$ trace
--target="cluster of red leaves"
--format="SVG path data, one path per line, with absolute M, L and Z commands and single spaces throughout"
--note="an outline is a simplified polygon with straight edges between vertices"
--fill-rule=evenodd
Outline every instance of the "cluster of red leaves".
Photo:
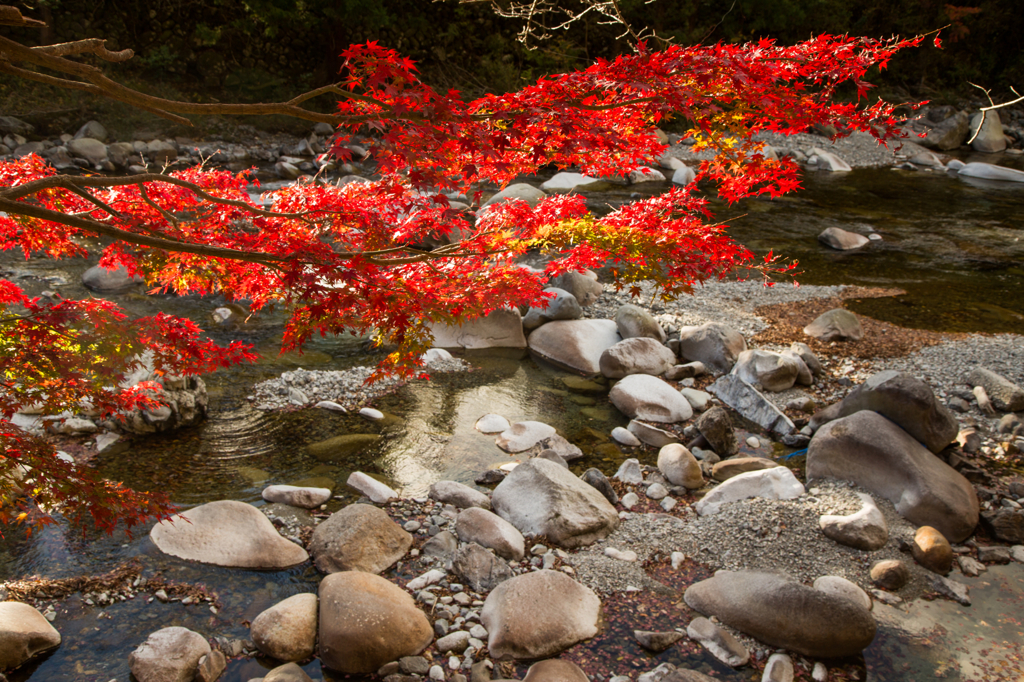
M 669 117 L 688 122 L 696 147 L 716 149 L 717 157 L 701 166 L 697 182 L 710 182 L 727 200 L 762 194 L 775 197 L 799 186 L 794 164 L 766 159 L 751 136 L 761 131 L 797 132 L 812 124 L 832 124 L 842 131 L 865 130 L 882 140 L 896 136 L 891 106 L 881 102 L 865 108 L 831 101 L 837 85 L 851 80 L 864 95 L 868 68 L 885 65 L 896 51 L 921 42 L 821 36 L 788 48 L 772 42 L 639 51 L 577 72 L 547 77 L 517 92 L 464 101 L 457 92 L 437 92 L 418 80 L 412 62 L 372 42 L 347 49 L 335 153 L 343 158 L 352 135 L 374 135 L 381 181 L 341 186 L 310 181 L 270 193 L 268 209 L 251 201 L 246 175 L 196 168 L 164 175 L 127 178 L 62 178 L 35 156 L 0 163 L 0 245 L 57 258 L 84 254 L 79 238 L 96 234 L 114 237 L 100 263 L 142 275 L 156 289 L 216 294 L 249 301 L 253 310 L 275 303 L 291 311 L 284 338 L 286 348 L 301 346 L 312 334 L 371 333 L 396 348 L 379 367 L 380 374 L 418 372 L 418 356 L 431 342 L 430 324 L 457 324 L 507 306 L 544 305 L 546 276 L 609 263 L 621 287 L 652 279 L 671 297 L 690 290 L 693 284 L 742 268 L 780 272 L 770 253 L 762 263 L 710 221 L 704 200 L 694 195 L 696 183 L 597 217 L 589 212 L 582 196 L 550 197 L 533 208 L 517 200 L 489 208 L 474 219 L 451 208 L 444 190 L 472 191 L 480 182 L 505 183 L 548 166 L 577 167 L 590 174 L 622 176 L 665 151 L 652 130 Z M 104 415 L 149 406 L 154 397 L 144 389 L 116 389 L 144 351 L 152 351 L 160 372 L 198 373 L 252 357 L 242 346 L 221 348 L 201 339 L 193 323 L 163 315 L 130 322 L 106 301 L 31 301 L 12 283 L 0 286 L 1 410 L 6 418 L 25 405 L 41 404 L 48 413 L 75 412 L 87 405 Z M 164 508 L 158 498 L 124 491 L 54 459 L 52 451 L 6 424 L 0 481 L 21 465 L 30 466 L 37 484 L 29 497 L 45 507 L 80 501 L 101 526 L 147 514 Z M 516 259 L 534 249 L 552 256 L 544 277 L 518 266 Z

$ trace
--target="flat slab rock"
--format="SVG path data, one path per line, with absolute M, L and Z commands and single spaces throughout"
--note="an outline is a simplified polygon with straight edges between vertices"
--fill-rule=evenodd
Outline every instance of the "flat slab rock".
M 230 567 L 262 569 L 276 569 L 289 567 L 305 562 L 309 557 L 305 549 L 281 536 L 267 517 L 254 506 L 238 501 L 225 500 L 212 502 L 196 507 L 155 525 L 149 535 L 160 551 L 188 560 Z
M 795 430 L 795 425 L 789 418 L 752 386 L 738 377 L 730 374 L 721 377 L 706 389 L 742 416 L 759 425 L 782 436 L 788 435 Z

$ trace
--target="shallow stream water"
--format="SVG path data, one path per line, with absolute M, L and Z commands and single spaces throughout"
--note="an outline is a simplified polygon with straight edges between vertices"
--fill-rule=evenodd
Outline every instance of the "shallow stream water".
M 487 437 L 474 431 L 473 424 L 480 415 L 494 411 L 512 420 L 535 419 L 551 424 L 586 453 L 578 469 L 596 465 L 610 475 L 625 455 L 607 439 L 611 429 L 627 422 L 600 393 L 572 392 L 562 381 L 567 375 L 518 353 L 486 352 L 466 354 L 475 370 L 413 383 L 374 404 L 390 417 L 377 425 L 355 416 L 314 410 L 269 415 L 254 410 L 246 399 L 254 383 L 293 368 L 336 369 L 375 362 L 359 338 L 316 340 L 303 356 L 275 354 L 282 317 L 269 313 L 239 329 L 211 332 L 219 342 L 238 338 L 254 343 L 267 357 L 260 364 L 221 371 L 207 379 L 211 397 L 209 418 L 200 426 L 180 433 L 135 440 L 96 458 L 104 474 L 138 488 L 163 490 L 185 508 L 213 500 L 236 499 L 262 505 L 260 492 L 268 483 L 331 482 L 341 494 L 349 472 L 359 469 L 384 478 L 406 495 L 422 495 L 433 481 L 446 478 L 470 482 L 477 472 L 509 459 Z M 1024 332 L 1024 185 L 968 182 L 939 173 L 884 170 L 808 175 L 802 192 L 775 202 L 755 200 L 715 208 L 720 219 L 745 214 L 731 222 L 733 236 L 761 254 L 771 249 L 800 261 L 801 283 L 898 287 L 908 292 L 902 297 L 854 302 L 857 312 L 906 326 L 943 330 Z M 80 594 L 65 600 L 55 622 L 65 642 L 48 656 L 8 676 L 14 682 L 128 679 L 127 656 L 151 630 L 181 624 L 209 636 L 248 638 L 246 622 L 277 601 L 298 592 L 315 591 L 319 576 L 310 566 L 275 572 L 242 571 L 192 564 L 159 553 L 143 531 L 134 537 L 83 535 L 59 523 L 29 537 L 12 529 L 0 543 L 0 581 L 28 576 L 63 577 L 101 573 L 133 557 L 142 562 L 144 575 L 204 585 L 221 599 L 220 611 L 138 598 L 104 608 L 83 605 Z M 864 656 L 867 679 L 1003 679 L 999 668 L 980 676 L 957 647 L 973 620 L 985 620 L 982 641 L 1023 641 L 1018 617 L 1024 572 L 1012 565 L 971 581 L 975 606 L 968 609 L 943 602 L 919 607 L 944 612 L 911 633 L 883 621 L 879 636 Z M 87 296 L 77 278 L 88 263 L 55 264 L 35 259 L 18 263 L 7 259 L 1 266 L 31 291 L 57 287 L 67 297 Z M 137 315 L 163 311 L 190 316 L 206 327 L 219 300 L 131 294 L 112 297 Z M 305 454 L 304 445 L 344 433 L 376 433 L 381 439 L 344 461 L 319 461 Z M 832 225 L 863 233 L 876 232 L 884 238 L 851 255 L 829 251 L 816 242 L 817 233 Z M 665 189 L 655 183 L 614 190 L 590 198 L 593 205 L 618 205 L 635 193 L 648 194 Z M 224 680 L 244 682 L 265 672 L 259 660 L 239 659 L 231 661 Z M 750 670 L 731 671 L 705 657 L 696 662 L 723 679 L 753 679 Z M 314 679 L 330 679 L 314 662 L 305 667 Z M 1020 160 L 1007 157 L 998 162 L 1021 167 Z M 650 668 L 672 654 L 649 658 Z M 984 658 L 974 646 L 970 661 Z M 334 509 L 356 498 L 331 502 Z M 1020 653 L 1008 644 L 1007 657 Z

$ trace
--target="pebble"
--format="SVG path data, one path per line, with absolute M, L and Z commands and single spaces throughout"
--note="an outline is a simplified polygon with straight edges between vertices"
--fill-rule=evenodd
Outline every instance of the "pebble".
M 631 509 L 639 502 L 639 498 L 637 494 L 633 492 L 631 492 L 624 495 L 620 500 L 622 506 L 627 509 Z
M 373 408 L 365 407 L 359 410 L 359 414 L 365 418 L 374 421 L 380 420 L 384 418 L 384 414 L 380 411 Z
M 637 556 L 636 552 L 629 550 L 622 551 L 613 547 L 606 547 L 604 550 L 604 555 L 620 561 L 634 562 L 637 560 Z

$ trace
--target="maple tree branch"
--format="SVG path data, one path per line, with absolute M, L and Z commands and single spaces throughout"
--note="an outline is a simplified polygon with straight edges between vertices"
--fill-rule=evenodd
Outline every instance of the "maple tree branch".
M 1017 99 L 996 105 L 991 96 L 990 90 L 974 83 L 968 82 L 971 85 L 983 91 L 990 103 L 990 106 L 978 109 L 982 115 L 981 121 L 971 137 L 964 143 L 970 145 L 977 137 L 980 133 L 985 122 L 988 111 L 991 111 L 1011 106 L 1024 100 L 1024 96 L 1021 96 L 1012 86 L 1010 89 L 1013 94 L 1018 96 Z

